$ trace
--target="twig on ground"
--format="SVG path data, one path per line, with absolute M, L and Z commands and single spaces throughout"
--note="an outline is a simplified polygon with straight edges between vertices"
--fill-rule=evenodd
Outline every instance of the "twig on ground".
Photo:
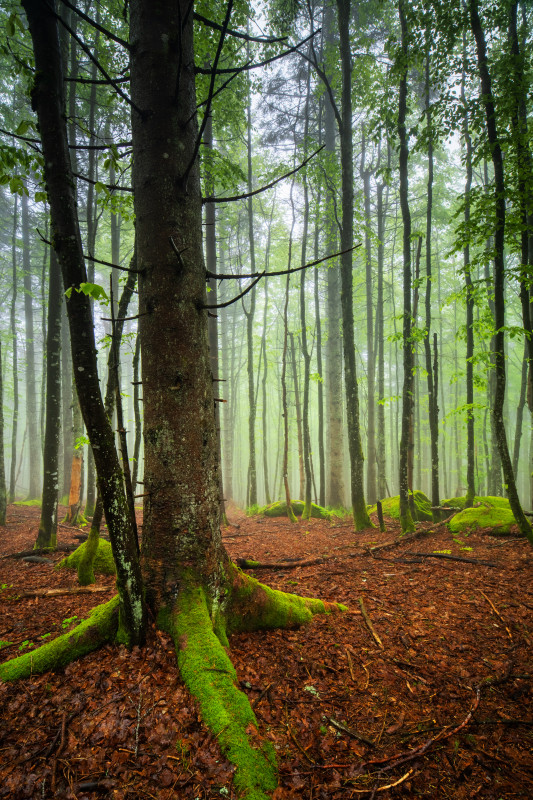
M 331 717 L 326 717 L 333 727 L 342 732 L 347 734 L 353 738 L 361 742 L 370 748 L 374 748 L 375 744 L 369 739 L 363 735 L 341 723 Z
M 373 637 L 380 649 L 384 650 L 384 646 L 379 636 L 375 630 L 364 604 L 363 598 L 359 598 L 358 602 L 365 622 Z
M 487 595 L 481 590 L 479 590 L 481 594 L 489 604 L 491 608 L 496 615 L 500 620 L 504 626 L 507 633 L 510 639 L 512 640 L 512 635 L 510 630 L 507 626 L 504 620 L 499 612 L 493 603 Z
M 235 562 L 239 568 L 244 569 L 290 569 L 300 567 L 310 566 L 322 563 L 333 557 L 331 556 L 327 556 L 303 561 L 293 561 L 271 562 L 260 562 L 243 558 L 239 558 L 235 559 Z
M 434 553 L 414 552 L 410 551 L 406 554 L 422 558 L 428 558 L 428 557 L 447 560 L 476 564 L 484 566 L 489 566 L 496 567 L 499 565 L 494 562 L 477 559 L 473 559 L 465 557 L 455 556 L 451 554 L 443 553 Z

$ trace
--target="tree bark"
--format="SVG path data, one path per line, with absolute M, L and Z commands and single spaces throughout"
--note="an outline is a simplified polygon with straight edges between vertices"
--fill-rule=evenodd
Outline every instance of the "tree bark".
M 62 290 L 61 273 L 55 252 L 51 249 L 48 307 L 46 354 L 46 417 L 43 460 L 43 486 L 40 525 L 34 549 L 55 547 L 57 542 L 57 510 L 59 483 L 59 450 L 61 427 L 61 316 Z
M 477 0 L 469 0 L 470 24 L 476 43 L 477 58 L 481 84 L 482 98 L 485 108 L 487 136 L 491 149 L 494 172 L 494 196 L 495 220 L 493 273 L 495 317 L 494 355 L 496 379 L 493 413 L 499 450 L 508 499 L 514 516 L 521 532 L 533 543 L 533 531 L 523 512 L 518 496 L 507 440 L 503 417 L 506 377 L 504 346 L 505 307 L 504 294 L 504 277 L 505 271 L 504 254 L 506 209 L 503 160 L 496 123 L 496 116 L 492 91 L 492 84 L 487 60 L 485 39 L 478 11 Z
M 16 484 L 16 470 L 17 442 L 19 407 L 18 372 L 18 341 L 16 321 L 16 311 L 18 279 L 17 270 L 17 248 L 16 244 L 18 224 L 18 195 L 15 194 L 12 236 L 12 295 L 10 313 L 10 329 L 12 340 L 12 369 L 13 391 L 13 405 L 10 472 L 9 491 L 9 502 L 11 503 L 15 500 Z
M 341 143 L 342 199 L 341 248 L 341 297 L 346 406 L 350 460 L 351 482 L 351 501 L 356 531 L 371 527 L 366 505 L 364 489 L 364 459 L 361 442 L 359 419 L 359 405 L 354 338 L 353 285 L 352 262 L 354 202 L 353 183 L 353 163 L 351 77 L 352 65 L 349 34 L 350 8 L 350 0 L 337 0 L 342 72 L 342 90 L 340 139 Z
M 409 504 L 408 462 L 409 431 L 413 405 L 413 344 L 411 340 L 412 312 L 411 294 L 412 286 L 411 249 L 411 219 L 408 192 L 408 140 L 406 124 L 408 59 L 407 26 L 405 11 L 405 0 L 399 0 L 398 6 L 401 30 L 401 49 L 402 69 L 399 90 L 398 132 L 400 145 L 399 151 L 400 202 L 403 225 L 403 364 L 404 376 L 403 380 L 401 433 L 399 463 L 400 520 L 403 533 L 413 532 L 415 528 Z
M 26 425 L 28 430 L 29 486 L 27 495 L 28 499 L 34 499 L 40 496 L 40 470 L 41 454 L 37 407 L 33 307 L 30 247 L 29 218 L 28 199 L 27 195 L 23 194 L 21 202 L 22 210 L 23 266 L 24 289 L 25 329 L 26 363 L 25 369 L 26 391 Z
M 44 156 L 44 171 L 51 213 L 54 246 L 62 270 L 64 286 L 72 291 L 67 303 L 76 386 L 85 422 L 95 457 L 99 480 L 117 571 L 122 637 L 131 645 L 144 641 L 146 620 L 143 601 L 142 580 L 131 523 L 122 484 L 122 474 L 114 444 L 114 437 L 105 413 L 99 387 L 93 324 L 89 298 L 82 292 L 76 291 L 86 278 L 66 130 L 61 57 L 55 10 L 35 0 L 24 0 L 24 5 L 33 42 L 36 69 L 32 94 L 32 105 L 37 114 Z

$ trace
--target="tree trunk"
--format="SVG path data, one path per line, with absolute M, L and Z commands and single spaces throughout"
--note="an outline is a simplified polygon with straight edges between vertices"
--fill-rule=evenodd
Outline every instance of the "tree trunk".
M 326 487 L 326 501 L 329 506 L 342 507 L 346 504 L 343 467 L 344 457 L 342 406 L 343 401 L 342 380 L 342 352 L 340 286 L 340 277 L 337 260 L 328 262 L 330 265 L 327 271 L 327 325 L 325 385 L 327 430 Z M 329 97 L 326 92 L 324 111 L 324 139 L 326 158 L 326 168 L 328 176 L 325 209 L 325 240 L 326 254 L 330 255 L 337 251 L 337 228 L 335 214 L 334 174 L 336 169 L 335 126 L 334 110 Z M 324 19 L 326 60 L 335 47 L 333 5 L 327 1 L 324 8 Z
M 341 297 L 346 404 L 351 476 L 351 501 L 356 531 L 371 527 L 365 500 L 364 487 L 364 458 L 361 443 L 359 419 L 359 402 L 356 368 L 354 334 L 352 254 L 353 238 L 354 195 L 353 190 L 353 163 L 351 79 L 352 64 L 349 35 L 350 0 L 337 0 L 342 71 L 342 92 L 340 138 L 341 143 L 342 198 L 341 250 L 344 251 L 341 257 Z
M 18 195 L 15 194 L 12 236 L 12 295 L 10 311 L 10 329 L 12 340 L 12 369 L 13 391 L 13 410 L 11 444 L 10 478 L 9 485 L 9 502 L 12 503 L 15 499 L 16 483 L 17 436 L 18 430 L 19 401 L 18 380 L 18 336 L 16 322 L 16 311 L 18 278 L 17 271 L 17 239 L 18 217 L 17 211 L 18 207 Z
M 2 356 L 0 346 L 0 525 L 4 526 L 6 523 L 7 496 L 4 450 L 4 415 L 3 396 L 4 392 L 3 387 Z
M 51 214 L 54 245 L 63 274 L 63 284 L 71 292 L 67 303 L 76 386 L 95 459 L 117 571 L 122 636 L 130 645 L 144 641 L 146 619 L 144 609 L 141 574 L 131 523 L 122 484 L 122 473 L 115 450 L 113 434 L 104 410 L 99 387 L 93 324 L 89 299 L 84 293 L 75 291 L 86 278 L 78 220 L 75 194 L 64 118 L 65 114 L 61 57 L 56 19 L 52 9 L 35 0 L 23 0 L 33 43 L 36 68 L 32 96 L 33 107 L 37 113 L 44 157 L 44 169 Z
M 517 492 L 508 446 L 503 416 L 506 378 L 504 347 L 505 306 L 504 297 L 504 283 L 505 265 L 504 261 L 505 207 L 505 192 L 503 159 L 498 136 L 490 73 L 488 68 L 485 39 L 478 11 L 477 0 L 469 0 L 470 21 L 473 35 L 476 41 L 477 58 L 486 117 L 487 136 L 491 149 L 494 172 L 494 196 L 495 218 L 493 278 L 494 284 L 495 324 L 494 351 L 496 382 L 493 412 L 499 451 L 507 494 L 512 511 L 521 532 L 533 543 L 533 531 L 521 507 Z
M 376 208 L 377 220 L 377 283 L 376 316 L 377 368 L 377 485 L 378 498 L 383 499 L 386 495 L 386 476 L 385 413 L 385 378 L 384 369 L 385 365 L 384 354 L 384 316 L 383 305 L 384 301 L 383 282 L 384 260 L 385 214 L 383 199 L 384 184 L 380 181 L 377 186 Z M 378 166 L 380 160 L 378 155 Z
M 401 48 L 402 68 L 399 92 L 398 132 L 400 145 L 399 151 L 400 202 L 403 225 L 403 367 L 404 373 L 402 399 L 402 423 L 401 428 L 399 476 L 400 518 L 403 533 L 413 532 L 415 528 L 409 504 L 408 465 L 409 430 L 413 405 L 413 343 L 411 339 L 412 312 L 411 299 L 412 280 L 411 259 L 411 219 L 408 192 L 408 140 L 406 124 L 408 59 L 407 28 L 405 13 L 404 0 L 399 0 L 398 6 L 401 29 Z
M 55 252 L 51 249 L 48 307 L 48 314 L 46 352 L 46 417 L 43 462 L 43 470 L 44 474 L 40 523 L 35 548 L 55 547 L 57 539 L 57 509 L 59 482 L 59 448 L 61 428 L 61 320 L 62 286 L 60 269 Z
M 425 74 L 425 95 L 428 141 L 428 165 L 426 223 L 426 281 L 425 304 L 425 331 L 424 342 L 428 397 L 428 412 L 430 435 L 431 471 L 431 506 L 436 508 L 440 507 L 439 475 L 438 424 L 438 400 L 435 388 L 435 376 L 432 365 L 431 342 L 431 299 L 432 277 L 432 224 L 433 202 L 433 179 L 434 169 L 432 113 L 430 99 L 430 64 L 429 47 L 430 31 L 426 29 L 427 48 Z M 440 518 L 439 511 L 432 512 L 433 521 L 437 522 Z
M 29 486 L 27 495 L 28 499 L 37 499 L 40 495 L 40 471 L 41 453 L 37 409 L 34 332 L 32 289 L 30 247 L 28 199 L 27 195 L 23 194 L 21 202 L 22 211 L 23 265 L 24 288 L 25 330 L 26 360 L 25 372 L 26 386 L 26 423 L 28 431 Z
M 366 131 L 363 123 L 362 130 L 362 147 L 360 169 L 360 173 L 363 183 L 365 229 L 365 273 L 366 295 L 366 323 L 367 345 L 367 499 L 369 504 L 374 504 L 378 498 L 377 493 L 375 423 L 375 364 L 374 341 L 373 302 L 373 286 L 371 236 L 370 181 L 372 170 L 366 167 Z

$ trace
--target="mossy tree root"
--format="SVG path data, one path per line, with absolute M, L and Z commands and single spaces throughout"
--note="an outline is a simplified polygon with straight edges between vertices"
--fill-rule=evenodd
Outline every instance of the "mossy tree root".
M 78 564 L 78 581 L 81 586 L 86 586 L 95 583 L 94 563 L 99 543 L 99 530 L 95 527 L 91 527 L 85 546 L 83 553 L 80 558 Z
M 179 668 L 183 679 L 189 690 L 199 701 L 204 722 L 216 737 L 225 756 L 236 766 L 235 785 L 240 795 L 248 800 L 265 800 L 277 785 L 274 749 L 270 743 L 261 740 L 256 719 L 247 697 L 236 685 L 236 672 L 225 648 L 228 646 L 227 634 L 237 631 L 248 631 L 267 628 L 294 627 L 309 621 L 314 614 L 344 610 L 343 606 L 289 594 L 270 589 L 231 565 L 228 577 L 229 590 L 223 599 L 209 607 L 204 590 L 191 580 L 188 588 L 181 590 L 175 608 L 170 616 L 170 631 L 175 643 Z
M 0 679 L 7 681 L 29 677 L 33 674 L 40 674 L 53 669 L 63 667 L 115 638 L 117 632 L 119 612 L 118 595 L 110 601 L 93 609 L 89 617 L 69 632 L 38 648 L 0 665 Z

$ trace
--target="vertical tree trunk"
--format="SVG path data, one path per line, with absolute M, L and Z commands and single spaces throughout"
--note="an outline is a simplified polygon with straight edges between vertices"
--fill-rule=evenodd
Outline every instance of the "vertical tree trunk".
M 61 427 L 61 322 L 62 286 L 60 269 L 55 252 L 51 249 L 48 306 L 48 314 L 46 352 L 46 417 L 43 462 L 43 486 L 40 523 L 35 548 L 55 547 L 57 539 L 57 511 L 59 480 L 59 450 Z
M 256 300 L 256 290 L 254 286 L 250 293 L 250 304 L 249 311 L 246 311 L 243 301 L 243 308 L 245 312 L 247 324 L 246 328 L 247 336 L 247 353 L 248 359 L 247 364 L 249 415 L 248 419 L 249 453 L 247 504 L 251 506 L 257 505 L 257 478 L 255 426 L 256 418 L 256 405 L 254 385 L 253 331 Z M 252 191 L 253 184 L 252 161 L 251 93 L 251 87 L 249 83 L 248 88 L 247 121 L 247 184 L 248 192 Z M 247 202 L 248 222 L 248 233 L 250 260 L 250 271 L 254 274 L 256 270 L 253 198 L 249 197 Z
M 341 249 L 344 253 L 341 257 L 341 297 L 346 404 L 351 476 L 351 502 L 353 511 L 355 531 L 362 530 L 371 526 L 366 505 L 364 490 L 364 458 L 362 450 L 359 420 L 359 404 L 354 337 L 352 253 L 353 243 L 353 218 L 354 214 L 352 116 L 351 81 L 352 61 L 350 51 L 349 26 L 350 16 L 350 0 L 337 0 L 342 71 L 342 91 L 340 137 L 341 143 L 342 198 Z
M 324 396 L 323 377 L 324 379 L 322 348 L 322 324 L 319 291 L 319 269 L 314 268 L 314 301 L 316 332 L 316 349 L 318 384 L 317 389 L 318 415 L 318 443 L 319 477 L 318 502 L 323 508 L 326 503 L 325 468 L 324 423 Z M 318 260 L 319 242 L 320 197 L 316 199 L 316 209 L 314 257 Z
M 342 380 L 342 344 L 341 327 L 340 276 L 337 264 L 330 261 L 327 273 L 327 309 L 326 373 L 325 378 L 327 431 L 326 488 L 326 501 L 329 506 L 338 507 L 346 504 L 343 469 L 344 455 L 342 408 L 343 399 Z M 328 188 L 325 199 L 325 240 L 326 254 L 331 255 L 337 250 L 337 228 L 335 216 L 334 175 L 336 163 L 335 128 L 334 110 L 329 97 L 326 92 L 324 111 L 324 139 L 328 177 Z M 326 2 L 324 8 L 324 19 L 326 60 L 336 46 L 334 31 L 333 4 Z
M 408 192 L 408 139 L 406 126 L 408 61 L 407 26 L 405 14 L 405 0 L 399 0 L 398 6 L 401 30 L 401 47 L 402 69 L 399 92 L 398 132 L 400 145 L 399 151 L 400 202 L 403 225 L 403 369 L 402 416 L 399 471 L 400 519 L 403 534 L 414 530 L 414 524 L 409 504 L 408 465 L 409 428 L 412 415 L 413 399 L 413 344 L 411 340 L 412 311 L 411 296 L 412 273 L 411 266 L 411 219 Z
M 18 337 L 16 321 L 16 311 L 18 279 L 17 270 L 17 244 L 16 246 L 18 223 L 18 195 L 15 194 L 12 236 L 12 295 L 10 311 L 10 329 L 12 340 L 12 370 L 13 392 L 13 410 L 11 444 L 10 478 L 9 485 L 9 502 L 11 503 L 15 500 L 16 484 L 17 437 L 18 429 L 19 400 L 18 381 Z
M 377 186 L 376 200 L 377 206 L 376 212 L 377 216 L 377 283 L 376 316 L 377 368 L 377 397 L 378 401 L 377 410 L 377 494 L 379 499 L 383 499 L 386 495 L 386 470 L 385 417 L 385 390 L 384 327 L 384 314 L 383 307 L 384 301 L 383 282 L 384 260 L 385 214 L 383 199 L 384 184 L 380 181 Z M 378 166 L 380 158 L 378 155 Z
M 86 280 L 73 179 L 70 163 L 66 128 L 64 122 L 65 112 L 62 67 L 56 16 L 53 9 L 35 0 L 24 0 L 23 6 L 27 16 L 35 55 L 35 70 L 32 104 L 37 113 L 44 157 L 44 171 L 51 212 L 53 240 L 63 275 L 63 284 L 71 292 L 67 304 L 71 337 L 72 355 L 75 366 L 76 385 L 95 458 L 117 572 L 122 637 L 130 646 L 144 641 L 146 620 L 143 599 L 142 581 L 133 532 L 122 484 L 122 473 L 115 450 L 113 434 L 105 414 L 99 387 L 93 324 L 89 298 L 75 290 Z
M 5 467 L 4 446 L 4 431 L 3 380 L 1 346 L 0 348 L 0 525 L 4 526 L 6 523 L 7 499 L 7 493 Z
M 24 193 L 21 200 L 22 212 L 23 264 L 24 288 L 25 330 L 26 358 L 25 374 L 26 386 L 26 423 L 28 431 L 29 485 L 27 499 L 37 499 L 40 495 L 40 464 L 42 456 L 41 452 L 38 421 L 36 387 L 35 352 L 31 267 L 28 198 Z
M 474 416 L 473 406 L 474 398 L 474 381 L 473 368 L 474 346 L 474 290 L 471 274 L 469 238 L 470 234 L 470 194 L 472 183 L 473 170 L 472 163 L 472 144 L 469 126 L 468 113 L 466 105 L 465 85 L 466 40 L 463 34 L 463 69 L 461 83 L 461 99 L 464 110 L 463 134 L 466 152 L 465 165 L 466 169 L 464 218 L 465 228 L 465 245 L 463 251 L 463 258 L 466 294 L 466 392 L 467 414 L 467 488 L 465 502 L 465 508 L 472 507 L 475 495 L 474 452 L 475 443 Z
M 476 44 L 477 56 L 483 100 L 485 107 L 487 135 L 491 149 L 494 172 L 495 233 L 494 238 L 494 262 L 493 266 L 495 321 L 494 352 L 496 380 L 493 414 L 507 495 L 514 516 L 521 532 L 533 542 L 533 531 L 521 507 L 517 492 L 508 446 L 503 417 L 506 377 L 504 346 L 505 309 L 504 296 L 504 253 L 505 217 L 506 213 L 503 159 L 498 136 L 490 73 L 488 68 L 485 39 L 478 11 L 477 0 L 469 0 L 470 22 Z
M 371 236 L 370 181 L 372 170 L 366 167 L 366 131 L 363 123 L 362 130 L 362 146 L 360 172 L 363 184 L 365 230 L 365 273 L 366 295 L 366 323 L 367 345 L 367 499 L 369 504 L 374 504 L 377 499 L 375 416 L 375 364 L 374 341 L 373 302 L 373 286 Z
M 283 454 L 282 477 L 285 493 L 287 513 L 288 519 L 292 522 L 296 522 L 297 520 L 292 508 L 289 480 L 288 472 L 289 438 L 288 406 L 287 399 L 287 361 L 288 339 L 288 305 L 289 297 L 290 275 L 287 275 L 286 282 L 283 318 L 284 327 L 283 332 L 282 366 L 281 379 L 282 403 L 283 431 L 284 431 L 283 442 Z M 290 269 L 292 245 L 292 228 L 289 243 L 289 267 Z M 293 227 L 294 225 L 294 215 L 293 217 Z
M 425 304 L 425 333 L 424 342 L 428 397 L 428 413 L 430 434 L 431 470 L 431 505 L 435 508 L 440 506 L 439 475 L 438 422 L 438 400 L 435 388 L 435 375 L 432 368 L 431 347 L 431 300 L 432 278 L 432 223 L 433 201 L 433 181 L 434 169 L 432 113 L 430 99 L 430 62 L 429 49 L 430 31 L 426 28 L 427 49 L 425 71 L 425 95 L 428 138 L 428 167 L 426 221 L 426 281 Z M 433 519 L 436 523 L 439 518 L 439 512 L 433 511 Z

